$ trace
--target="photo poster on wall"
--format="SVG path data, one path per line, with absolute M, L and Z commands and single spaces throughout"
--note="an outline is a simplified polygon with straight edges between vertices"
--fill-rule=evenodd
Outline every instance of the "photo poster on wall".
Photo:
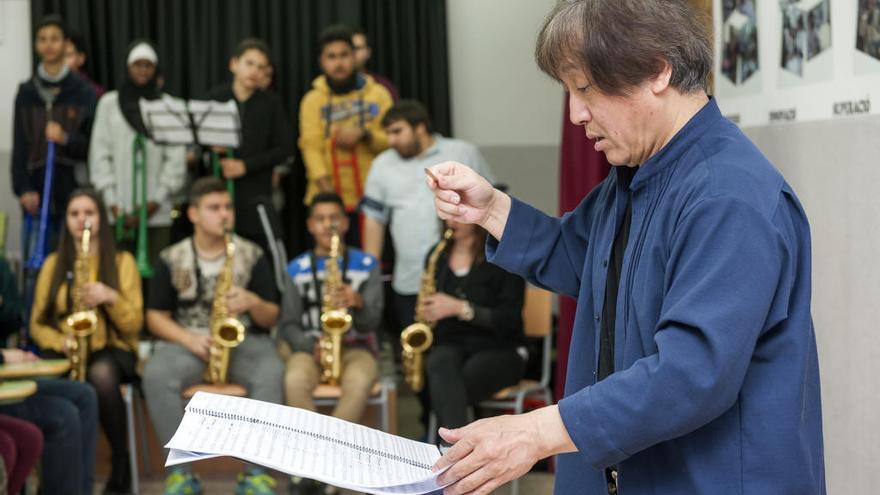
M 723 113 L 742 127 L 843 118 L 880 113 L 880 108 L 872 107 L 871 101 L 880 101 L 880 0 L 714 0 L 715 65 L 714 92 Z

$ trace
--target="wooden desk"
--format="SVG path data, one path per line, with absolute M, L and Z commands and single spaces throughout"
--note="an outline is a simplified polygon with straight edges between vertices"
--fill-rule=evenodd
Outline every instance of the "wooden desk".
M 68 359 L 52 359 L 50 360 L 41 360 L 26 362 L 0 365 L 0 380 L 7 380 L 25 378 L 49 377 L 60 376 L 66 373 L 70 370 L 70 364 Z
M 24 381 L 8 381 L 0 383 L 0 404 L 6 404 L 18 402 L 34 394 L 37 389 L 36 383 L 33 381 L 28 380 Z

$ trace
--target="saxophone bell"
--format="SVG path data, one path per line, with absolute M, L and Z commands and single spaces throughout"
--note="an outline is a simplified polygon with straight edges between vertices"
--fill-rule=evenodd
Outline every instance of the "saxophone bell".
M 97 323 L 97 316 L 93 310 L 84 310 L 73 313 L 66 318 L 66 324 L 75 337 L 86 337 L 93 333 Z
M 404 329 L 401 335 L 401 342 L 402 346 L 405 351 L 423 353 L 433 344 L 433 334 L 432 330 L 427 324 L 420 322 L 415 322 Z
M 217 327 L 212 333 L 215 342 L 222 347 L 233 348 L 242 343 L 245 337 L 245 326 L 238 320 L 232 317 L 228 317 L 216 323 Z
M 320 318 L 321 322 L 322 330 L 328 333 L 341 335 L 348 331 L 351 327 L 352 323 L 352 316 L 345 311 L 341 310 L 332 310 L 322 314 Z

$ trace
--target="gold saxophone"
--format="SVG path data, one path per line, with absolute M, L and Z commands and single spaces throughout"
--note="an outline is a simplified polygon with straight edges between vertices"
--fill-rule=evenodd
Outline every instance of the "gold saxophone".
M 81 382 L 85 382 L 89 348 L 89 338 L 95 331 L 97 327 L 97 316 L 95 310 L 86 307 L 82 300 L 82 291 L 85 284 L 91 282 L 91 274 L 92 270 L 90 252 L 91 223 L 86 221 L 82 235 L 81 248 L 74 262 L 74 275 L 73 286 L 69 288 L 72 298 L 72 312 L 66 319 L 66 324 L 68 331 L 68 348 L 71 367 L 70 378 Z
M 423 271 L 416 303 L 415 322 L 406 327 L 401 334 L 402 358 L 405 379 L 415 393 L 421 391 L 424 385 L 423 372 L 423 355 L 432 344 L 433 340 L 433 328 L 437 322 L 429 322 L 422 314 L 421 308 L 425 298 L 436 293 L 436 285 L 435 278 L 437 261 L 453 233 L 452 229 L 446 228 L 442 238 L 430 255 L 425 271 Z
M 226 257 L 222 268 L 217 278 L 210 322 L 210 331 L 212 339 L 209 355 L 209 360 L 205 375 L 206 381 L 213 384 L 221 384 L 226 383 L 231 349 L 241 344 L 245 337 L 245 327 L 239 320 L 229 313 L 226 301 L 227 295 L 233 284 L 233 265 L 235 246 L 230 229 L 226 228 L 224 239 L 226 250 Z
M 342 369 L 341 358 L 342 336 L 352 327 L 352 317 L 345 308 L 336 308 L 334 302 L 334 296 L 343 283 L 341 273 L 338 266 L 340 237 L 334 224 L 331 228 L 332 232 L 330 252 L 325 264 L 325 274 L 322 301 L 322 312 L 320 317 L 322 333 L 319 339 L 319 363 L 322 369 L 322 382 L 334 385 L 338 384 Z

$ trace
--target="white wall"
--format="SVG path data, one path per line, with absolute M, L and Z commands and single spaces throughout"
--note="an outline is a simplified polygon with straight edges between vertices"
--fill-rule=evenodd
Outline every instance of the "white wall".
M 0 71 L 0 102 L 0 152 L 11 150 L 12 134 L 13 106 L 17 85 L 31 74 L 32 53 L 30 27 L 30 0 L 1 0 L 0 5 L 0 58 L 3 62 L 3 71 Z M 4 175 L 3 179 L 4 183 L 9 178 Z
M 558 150 L 563 100 L 561 86 L 538 70 L 533 58 L 534 45 L 542 20 L 555 4 L 555 0 L 447 0 L 447 12 L 452 121 L 455 137 L 471 141 L 480 147 L 499 179 L 510 186 L 512 193 L 550 213 L 556 213 L 558 206 Z
M 541 23 L 554 4 L 556 0 L 447 0 L 447 6 L 453 122 L 454 131 L 459 136 L 483 145 L 538 145 L 557 144 L 559 140 L 559 121 L 561 113 L 561 88 L 553 80 L 539 72 L 533 58 L 534 45 Z
M 12 192 L 10 168 L 14 100 L 18 84 L 32 73 L 32 48 L 30 28 L 30 0 L 0 0 L 0 60 L 3 64 L 3 69 L 0 73 L 0 210 L 9 216 L 8 232 L 6 237 L 7 253 L 11 258 L 16 258 L 20 249 L 19 235 L 20 227 L 20 214 L 16 199 Z

